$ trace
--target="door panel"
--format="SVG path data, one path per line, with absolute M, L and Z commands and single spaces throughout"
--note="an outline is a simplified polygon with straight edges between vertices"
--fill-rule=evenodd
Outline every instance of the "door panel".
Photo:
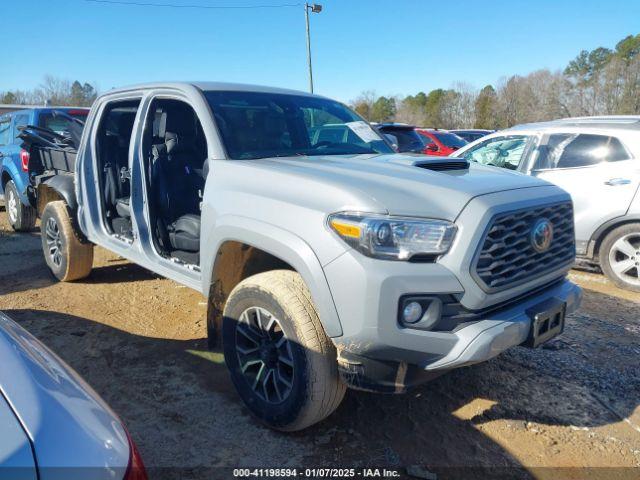
M 553 134 L 543 140 L 537 164 L 548 168 L 531 171 L 533 175 L 557 185 L 569 192 L 573 199 L 575 216 L 577 249 L 579 254 L 586 252 L 587 244 L 595 230 L 608 220 L 625 215 L 640 184 L 640 159 L 620 159 L 629 156 L 616 138 L 596 135 L 570 134 Z M 563 165 L 576 165 L 568 168 L 557 168 Z

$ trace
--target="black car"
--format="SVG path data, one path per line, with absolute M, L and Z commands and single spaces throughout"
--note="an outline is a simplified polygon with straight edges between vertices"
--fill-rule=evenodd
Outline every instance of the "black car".
M 398 152 L 405 153 L 426 153 L 426 143 L 423 137 L 415 131 L 415 126 L 403 124 L 387 123 L 377 125 L 376 127 L 380 133 L 384 134 L 391 143 L 395 145 Z

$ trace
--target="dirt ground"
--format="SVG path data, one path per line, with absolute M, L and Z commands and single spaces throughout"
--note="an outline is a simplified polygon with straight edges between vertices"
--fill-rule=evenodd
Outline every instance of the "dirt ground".
M 569 318 L 565 333 L 539 350 L 516 348 L 489 362 L 452 372 L 404 396 L 386 396 L 350 391 L 338 411 L 323 423 L 297 434 L 276 434 L 255 423 L 236 396 L 219 353 L 206 351 L 204 299 L 199 294 L 120 259 L 98 248 L 91 277 L 71 284 L 57 283 L 47 270 L 41 252 L 39 232 L 16 234 L 8 228 L 4 212 L 0 212 L 0 308 L 43 341 L 83 376 L 124 419 L 153 477 L 202 478 L 232 478 L 227 468 L 246 466 L 277 467 L 298 466 L 335 467 L 386 466 L 400 469 L 421 464 L 440 478 L 484 478 L 488 477 L 562 479 L 600 478 L 611 479 L 640 478 L 640 295 L 616 289 L 601 276 L 575 271 L 571 275 L 586 291 L 582 310 Z M 179 467 L 175 472 L 162 467 Z

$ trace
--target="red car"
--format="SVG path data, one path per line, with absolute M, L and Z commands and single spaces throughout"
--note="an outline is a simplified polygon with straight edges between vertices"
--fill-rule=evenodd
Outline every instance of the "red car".
M 419 134 L 424 137 L 424 141 L 426 145 L 423 153 L 435 156 L 449 156 L 457 150 L 468 143 L 467 141 L 453 133 L 444 130 L 432 129 L 415 129 Z

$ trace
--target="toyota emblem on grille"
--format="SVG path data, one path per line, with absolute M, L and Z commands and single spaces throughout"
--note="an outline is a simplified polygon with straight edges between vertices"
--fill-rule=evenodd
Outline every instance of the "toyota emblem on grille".
M 553 237 L 553 225 L 547 218 L 541 218 L 536 221 L 531 232 L 531 236 L 530 240 L 534 250 L 540 253 L 547 251 L 552 243 Z

